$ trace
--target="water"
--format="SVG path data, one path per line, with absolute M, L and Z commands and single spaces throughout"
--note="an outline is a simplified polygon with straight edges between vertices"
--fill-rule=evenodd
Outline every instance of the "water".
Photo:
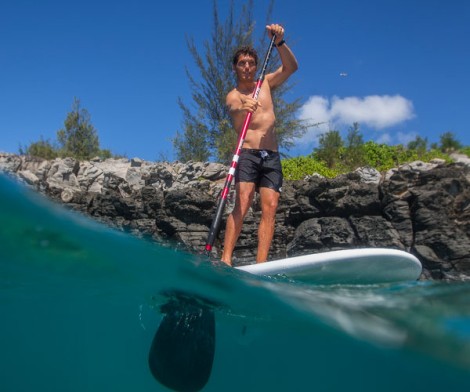
M 216 348 L 213 367 L 205 391 L 413 391 L 470 390 L 470 285 L 462 283 L 417 282 L 389 285 L 349 286 L 318 286 L 254 277 L 224 266 L 214 266 L 204 258 L 156 245 L 110 229 L 55 205 L 0 176 L 0 389 L 4 392 L 41 391 L 167 391 L 165 387 L 152 377 L 147 362 L 149 348 L 162 317 L 159 309 L 167 300 L 163 292 L 182 290 L 217 303 L 213 309 L 216 319 Z

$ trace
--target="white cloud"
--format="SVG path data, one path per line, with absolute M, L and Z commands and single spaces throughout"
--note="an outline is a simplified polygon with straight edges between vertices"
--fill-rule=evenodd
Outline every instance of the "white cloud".
M 299 117 L 308 121 L 315 124 L 319 124 L 320 125 L 310 128 L 309 130 L 302 139 L 303 141 L 308 143 L 311 142 L 316 141 L 318 135 L 328 131 L 328 124 L 329 124 L 331 115 L 330 114 L 329 103 L 328 99 L 320 96 L 311 96 L 307 101 L 300 109 Z
M 350 97 L 340 98 L 335 96 L 330 99 L 320 96 L 311 96 L 304 105 L 300 109 L 299 117 L 314 123 L 325 123 L 325 126 L 314 127 L 307 133 L 303 139 L 304 142 L 310 142 L 316 140 L 316 136 L 332 128 L 344 125 L 351 126 L 354 122 L 358 122 L 361 126 L 365 126 L 375 130 L 379 130 L 399 124 L 414 117 L 414 109 L 411 101 L 399 95 L 390 96 L 386 95 L 381 96 L 375 95 L 363 97 Z
M 411 119 L 413 116 L 413 106 L 410 101 L 400 96 L 379 96 L 375 95 L 362 98 L 354 97 L 347 97 L 342 99 L 337 97 L 332 98 L 330 112 L 333 119 L 342 123 L 346 123 L 350 124 L 356 122 L 378 130 L 395 125 L 404 121 Z
M 307 101 L 300 109 L 300 117 L 306 119 L 312 119 L 316 122 L 328 122 L 331 116 L 329 106 L 329 102 L 327 98 L 319 96 L 311 96 Z
M 412 141 L 414 141 L 418 135 L 414 132 L 410 133 L 407 133 L 399 132 L 397 135 L 398 142 L 401 144 L 406 145 Z
M 381 144 L 391 144 L 392 142 L 392 138 L 390 134 L 388 133 L 384 133 L 379 136 L 375 142 Z

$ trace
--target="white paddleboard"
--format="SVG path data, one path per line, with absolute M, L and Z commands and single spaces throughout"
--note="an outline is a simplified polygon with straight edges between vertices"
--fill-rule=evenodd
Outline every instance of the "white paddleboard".
M 239 270 L 257 275 L 272 276 L 281 275 L 293 280 L 322 284 L 370 284 L 414 281 L 418 279 L 422 270 L 422 266 L 419 260 L 413 255 L 407 252 L 395 249 L 373 248 L 356 249 L 333 251 L 299 256 L 257 264 L 235 267 Z

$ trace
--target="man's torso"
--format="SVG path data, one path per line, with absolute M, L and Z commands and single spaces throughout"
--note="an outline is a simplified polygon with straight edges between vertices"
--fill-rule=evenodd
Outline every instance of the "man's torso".
M 278 151 L 278 146 L 274 128 L 275 122 L 275 117 L 271 91 L 268 83 L 263 83 L 258 98 L 260 105 L 254 113 L 253 112 L 244 143 L 244 147 L 251 149 L 265 149 L 274 151 Z M 235 130 L 239 133 L 241 132 L 246 115 L 244 116 L 233 116 L 232 119 Z M 236 88 L 231 93 L 235 93 L 240 95 L 240 102 L 243 96 L 251 97 L 253 92 L 241 91 Z

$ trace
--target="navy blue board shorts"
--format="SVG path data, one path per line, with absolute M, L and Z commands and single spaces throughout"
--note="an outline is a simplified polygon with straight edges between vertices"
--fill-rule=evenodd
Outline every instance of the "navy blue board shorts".
M 243 182 L 255 183 L 257 191 L 260 187 L 264 187 L 272 189 L 280 193 L 282 188 L 283 178 L 282 169 L 279 152 L 269 150 L 247 149 L 242 148 L 240 153 L 240 157 L 235 175 L 235 179 L 236 183 Z

